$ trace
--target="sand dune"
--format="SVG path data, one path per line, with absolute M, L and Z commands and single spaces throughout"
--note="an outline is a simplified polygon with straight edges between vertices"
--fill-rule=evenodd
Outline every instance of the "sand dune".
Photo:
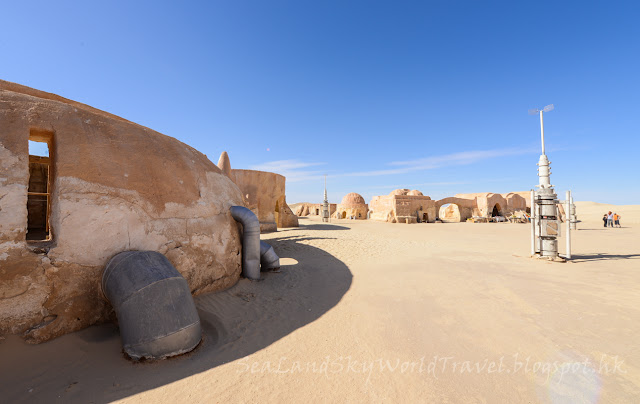
M 604 229 L 598 221 L 606 205 L 578 203 L 579 219 L 596 218 L 579 223 L 579 230 L 573 233 L 574 260 L 564 264 L 529 259 L 529 226 L 516 224 L 394 224 L 366 221 L 335 220 L 327 224 L 314 217 L 300 219 L 301 227 L 264 235 L 285 263 L 280 272 L 266 274 L 260 283 L 244 280 L 225 292 L 197 297 L 197 305 L 205 328 L 202 346 L 190 354 L 165 361 L 133 363 L 123 357 L 116 326 L 103 324 L 36 346 L 26 345 L 16 336 L 6 336 L 0 343 L 3 402 L 294 402 L 395 402 L 482 403 L 635 402 L 640 395 L 640 354 L 635 343 L 640 332 L 640 263 L 638 206 L 617 207 L 628 225 L 620 229 Z

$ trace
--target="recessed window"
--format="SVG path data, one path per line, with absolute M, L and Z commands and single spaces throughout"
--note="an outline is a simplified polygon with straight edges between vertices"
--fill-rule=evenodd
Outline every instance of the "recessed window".
M 29 177 L 27 206 L 28 216 L 27 232 L 26 239 L 29 241 L 50 241 L 52 237 L 49 221 L 51 209 L 52 161 L 51 152 L 50 154 L 53 138 L 53 133 L 46 131 L 32 130 L 29 137 Z

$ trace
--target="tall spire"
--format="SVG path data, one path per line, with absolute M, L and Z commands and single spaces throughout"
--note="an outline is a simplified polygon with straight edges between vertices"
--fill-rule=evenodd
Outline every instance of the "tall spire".
M 327 194 L 326 185 L 326 173 L 325 176 L 324 198 L 322 209 L 322 221 L 324 222 L 328 222 L 330 217 L 330 211 Z
M 326 184 L 326 173 L 325 175 L 325 179 L 324 194 L 324 198 L 323 202 L 328 203 L 327 193 Z

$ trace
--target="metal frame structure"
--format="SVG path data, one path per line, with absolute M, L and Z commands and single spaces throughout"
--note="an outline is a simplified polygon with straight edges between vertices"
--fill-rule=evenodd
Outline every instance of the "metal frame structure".
M 572 202 L 571 192 L 567 191 L 567 201 L 559 201 L 550 180 L 550 163 L 545 152 L 543 113 L 554 109 L 553 103 L 541 109 L 529 110 L 530 114 L 540 114 L 542 152 L 538 164 L 538 171 L 539 183 L 536 191 L 531 190 L 531 256 L 555 260 L 560 258 L 558 251 L 558 239 L 561 235 L 561 228 L 559 215 L 557 203 L 565 203 L 566 243 L 566 253 L 564 258 L 571 259 L 571 228 L 575 229 L 575 206 Z

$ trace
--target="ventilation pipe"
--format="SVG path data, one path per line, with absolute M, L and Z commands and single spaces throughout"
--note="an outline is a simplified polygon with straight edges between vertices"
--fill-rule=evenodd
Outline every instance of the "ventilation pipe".
M 181 275 L 172 265 L 164 255 L 153 251 L 127 251 L 116 255 L 108 263 L 102 277 L 102 291 L 114 308 L 117 316 L 124 350 L 130 357 L 137 360 L 143 358 L 160 359 L 189 352 L 199 344 L 202 335 L 200 321 L 187 281 Z
M 237 221 L 242 224 L 243 228 L 242 243 L 242 271 L 244 276 L 252 280 L 260 280 L 260 254 L 261 250 L 260 241 L 260 224 L 258 218 L 252 211 L 245 207 L 241 206 L 232 206 L 230 209 L 232 217 Z
M 260 255 L 261 271 L 269 271 L 276 270 L 280 268 L 280 263 L 278 255 L 275 252 L 272 246 L 267 243 L 263 241 L 260 241 Z

